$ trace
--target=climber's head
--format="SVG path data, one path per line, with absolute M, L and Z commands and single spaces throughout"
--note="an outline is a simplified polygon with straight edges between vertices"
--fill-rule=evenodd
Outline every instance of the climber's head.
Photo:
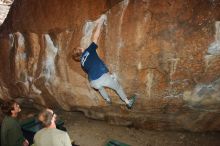
M 81 47 L 78 47 L 74 48 L 73 52 L 72 57 L 75 61 L 80 61 L 80 58 L 82 54 L 85 49 Z

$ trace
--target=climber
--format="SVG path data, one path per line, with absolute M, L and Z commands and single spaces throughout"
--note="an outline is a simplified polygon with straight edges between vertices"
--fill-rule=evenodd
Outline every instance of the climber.
M 132 108 L 136 98 L 136 96 L 132 96 L 130 100 L 127 97 L 122 88 L 116 79 L 110 74 L 108 69 L 104 63 L 99 57 L 96 51 L 97 47 L 98 48 L 97 44 L 98 40 L 101 30 L 102 26 L 107 20 L 107 16 L 104 14 L 95 22 L 97 26 L 94 34 L 92 38 L 92 42 L 87 49 L 80 47 L 74 48 L 73 54 L 72 56 L 75 61 L 80 61 L 82 69 L 88 74 L 88 78 L 91 86 L 99 91 L 102 96 L 108 104 L 111 104 L 111 100 L 105 90 L 105 87 L 111 88 L 111 89 L 115 90 L 120 97 L 126 104 L 127 108 Z

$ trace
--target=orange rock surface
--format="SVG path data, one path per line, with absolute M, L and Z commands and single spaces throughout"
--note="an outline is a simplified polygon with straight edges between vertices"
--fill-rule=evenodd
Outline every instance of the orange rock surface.
M 52 107 L 61 107 L 66 110 L 81 110 L 89 117 L 106 120 L 111 123 L 125 125 L 132 125 L 149 129 L 168 130 L 178 130 L 207 131 L 220 130 L 220 22 L 219 1 L 202 0 L 194 1 L 170 0 L 166 1 L 162 0 L 153 1 L 149 0 L 73 0 L 15 0 L 7 17 L 0 29 L 0 98 L 5 99 L 10 96 L 15 97 L 33 98 L 35 102 Z M 71 55 L 74 47 L 88 44 L 90 37 L 88 33 L 93 31 L 96 21 L 104 12 L 107 16 L 107 21 L 100 36 L 98 52 L 111 71 L 117 75 L 119 81 L 129 96 L 135 93 L 139 95 L 133 110 L 127 110 L 124 104 L 113 91 L 108 90 L 113 102 L 112 106 L 106 105 L 100 94 L 90 87 L 86 74 L 82 70 L 79 63 L 73 61 Z

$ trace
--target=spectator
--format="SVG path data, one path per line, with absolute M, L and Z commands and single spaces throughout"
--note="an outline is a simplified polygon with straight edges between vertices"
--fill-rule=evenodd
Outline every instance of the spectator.
M 8 101 L 6 101 L 1 107 L 2 112 L 6 115 L 5 116 L 2 122 L 1 131 L 1 146 L 28 146 L 29 144 L 29 143 L 24 137 L 22 132 L 21 127 L 17 119 L 18 114 L 21 110 L 20 106 L 19 105 L 16 101 L 12 100 Z
M 47 109 L 43 111 L 39 114 L 39 119 L 43 124 L 45 127 L 37 132 L 34 137 L 34 146 L 72 146 L 71 141 L 67 132 L 62 131 L 56 128 L 56 115 L 51 109 Z

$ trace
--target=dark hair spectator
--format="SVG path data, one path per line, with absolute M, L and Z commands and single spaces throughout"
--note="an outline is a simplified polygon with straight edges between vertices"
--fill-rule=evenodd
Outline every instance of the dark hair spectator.
M 3 113 L 4 114 L 10 116 L 12 115 L 12 112 L 10 111 L 14 110 L 14 104 L 17 103 L 15 100 L 7 100 L 9 101 L 5 101 L 1 106 L 1 109 Z
M 21 110 L 21 109 L 18 103 L 14 100 L 10 100 L 4 102 L 1 107 L 2 112 L 6 115 L 5 116 L 2 122 L 1 129 L 1 145 L 4 146 L 28 146 L 29 144 L 29 143 L 25 138 L 23 135 L 22 130 L 21 132 L 21 127 L 19 123 L 17 118 L 18 114 Z

